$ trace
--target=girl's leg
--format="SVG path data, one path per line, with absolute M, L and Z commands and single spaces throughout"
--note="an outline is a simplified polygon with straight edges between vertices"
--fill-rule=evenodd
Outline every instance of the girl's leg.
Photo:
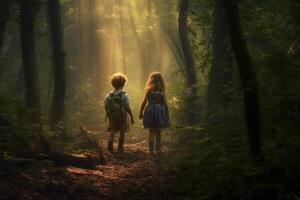
M 155 147 L 156 153 L 161 153 L 161 146 L 160 148 L 161 140 L 161 130 L 160 129 L 156 129 L 155 142 L 156 143 Z
M 113 151 L 113 143 L 114 139 L 115 131 L 111 131 L 109 135 L 108 141 L 108 145 L 107 150 L 112 153 Z
M 154 148 L 154 137 L 155 133 L 153 129 L 149 129 L 149 153 L 152 154 L 153 154 Z

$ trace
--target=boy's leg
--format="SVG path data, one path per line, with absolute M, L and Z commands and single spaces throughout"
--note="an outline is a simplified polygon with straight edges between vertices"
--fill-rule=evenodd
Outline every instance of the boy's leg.
M 160 145 L 161 143 L 161 130 L 159 129 L 156 130 L 155 139 L 155 147 L 156 153 L 160 153 L 161 151 Z
M 107 150 L 112 153 L 113 151 L 113 143 L 114 139 L 115 131 L 112 131 L 109 133 L 108 144 Z
M 124 145 L 125 135 L 125 131 L 120 131 L 120 135 L 118 145 L 118 152 L 122 153 L 124 150 Z

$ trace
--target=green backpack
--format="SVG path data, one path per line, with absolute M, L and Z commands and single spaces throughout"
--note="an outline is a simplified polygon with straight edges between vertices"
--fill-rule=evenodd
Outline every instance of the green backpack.
M 126 114 L 125 103 L 122 97 L 125 93 L 126 92 L 121 92 L 117 95 L 113 94 L 114 93 L 109 94 L 109 97 L 108 102 L 106 108 L 107 116 L 110 121 L 114 123 L 122 123 L 126 117 Z

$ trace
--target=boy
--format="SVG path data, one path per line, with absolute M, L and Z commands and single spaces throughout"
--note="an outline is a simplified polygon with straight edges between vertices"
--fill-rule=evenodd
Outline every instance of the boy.
M 124 74 L 120 73 L 116 73 L 111 76 L 110 80 L 112 87 L 113 85 L 114 90 L 107 95 L 105 99 L 105 108 L 106 114 L 109 120 L 109 126 L 108 130 L 110 133 L 109 135 L 108 146 L 107 148 L 109 152 L 113 153 L 113 146 L 114 136 L 116 132 L 120 132 L 120 134 L 117 151 L 121 154 L 124 150 L 123 145 L 124 147 L 125 132 L 129 129 L 128 121 L 128 117 L 127 113 L 129 114 L 131 121 L 132 126 L 134 124 L 134 120 L 131 108 L 130 107 L 128 98 L 128 94 L 122 90 L 127 80 L 127 78 Z

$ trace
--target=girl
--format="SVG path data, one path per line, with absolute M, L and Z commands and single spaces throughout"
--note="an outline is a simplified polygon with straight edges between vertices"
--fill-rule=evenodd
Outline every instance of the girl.
M 151 158 L 154 154 L 154 143 L 155 145 L 155 149 L 156 153 L 160 154 L 161 152 L 160 146 L 161 136 L 161 128 L 165 128 L 169 126 L 169 115 L 165 92 L 165 84 L 161 73 L 157 72 L 153 72 L 149 77 L 145 89 L 146 90 L 144 99 L 141 106 L 139 118 L 143 119 L 143 123 L 144 127 L 149 129 L 149 153 Z

